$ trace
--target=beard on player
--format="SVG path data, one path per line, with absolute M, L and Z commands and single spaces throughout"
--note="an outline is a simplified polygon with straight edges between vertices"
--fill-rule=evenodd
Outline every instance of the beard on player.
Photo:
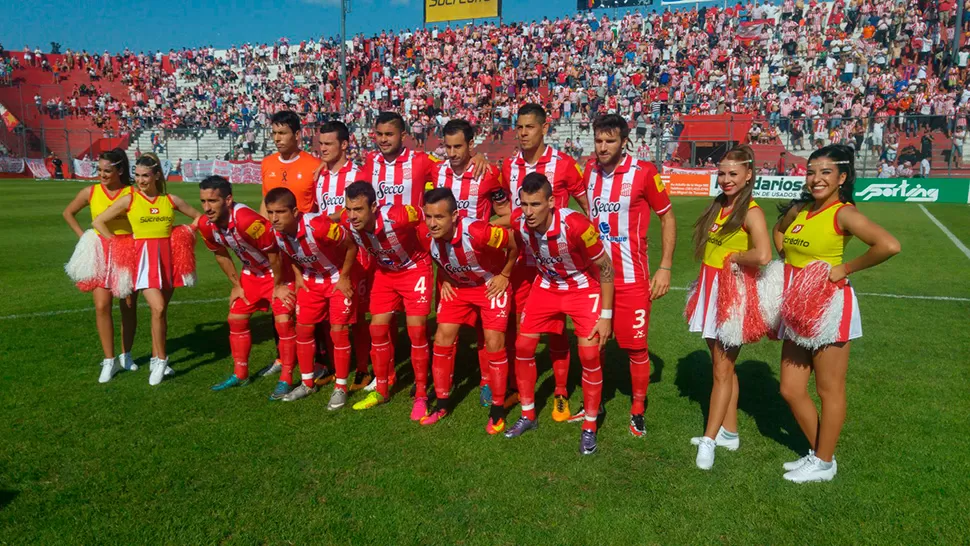
M 377 146 L 384 157 L 389 160 L 397 156 L 401 151 L 403 147 L 404 128 L 403 123 L 399 116 L 394 117 L 388 116 L 389 120 L 383 121 L 379 118 L 374 129 L 374 139 Z
M 424 211 L 426 224 L 432 237 L 436 240 L 448 241 L 454 237 L 454 227 L 458 219 L 458 213 L 457 204 L 453 193 L 450 188 L 436 188 L 426 193 Z
M 356 231 L 373 231 L 375 226 L 378 207 L 374 187 L 367 181 L 357 181 L 347 187 L 345 191 L 345 202 L 344 206 L 347 216 L 347 220 Z
M 204 213 L 210 222 L 217 225 L 222 225 L 226 223 L 233 203 L 233 198 L 231 194 L 224 196 L 219 189 L 200 189 L 200 200 Z
M 622 137 L 620 130 L 602 130 L 594 134 L 594 145 L 597 161 L 600 167 L 609 172 L 619 164 L 628 141 Z

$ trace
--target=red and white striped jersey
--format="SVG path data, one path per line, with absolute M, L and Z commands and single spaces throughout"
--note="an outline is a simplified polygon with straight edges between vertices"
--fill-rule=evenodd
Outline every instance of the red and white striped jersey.
M 552 212 L 552 223 L 546 232 L 542 234 L 534 232 L 527 224 L 523 215 L 512 220 L 512 226 L 517 241 L 533 259 L 537 265 L 540 287 L 560 291 L 599 286 L 597 267 L 593 262 L 606 252 L 605 248 L 596 229 L 583 214 L 573 210 L 555 208 Z
M 423 206 L 423 197 L 428 183 L 433 183 L 432 172 L 434 162 L 426 153 L 405 148 L 394 161 L 387 162 L 379 151 L 369 153 L 365 161 L 361 179 L 370 181 L 375 189 L 379 206 L 389 204 Z
M 434 187 L 447 187 L 452 189 L 456 199 L 460 216 L 487 221 L 491 217 L 493 202 L 503 203 L 508 198 L 500 182 L 498 169 L 490 165 L 484 174 L 476 179 L 473 175 L 475 166 L 469 165 L 463 174 L 459 175 L 455 173 L 449 162 L 443 162 L 435 165 L 433 173 Z
M 555 199 L 555 206 L 563 209 L 567 207 L 570 196 L 576 196 L 583 195 L 585 190 L 582 181 L 582 173 L 577 163 L 573 158 L 547 145 L 544 153 L 536 163 L 531 165 L 525 162 L 520 150 L 514 157 L 505 159 L 502 164 L 502 184 L 513 204 L 513 215 L 520 206 L 519 191 L 521 183 L 525 176 L 533 172 L 539 172 L 547 177 L 552 185 Z
M 345 188 L 354 182 L 363 179 L 360 168 L 349 160 L 335 173 L 324 167 L 316 181 L 315 196 L 316 202 L 319 212 L 329 215 L 342 210 L 345 202 Z
M 503 251 L 508 242 L 509 232 L 500 227 L 493 226 L 484 221 L 461 217 L 455 225 L 455 236 L 449 241 L 432 240 L 430 244 L 430 253 L 433 259 L 461 286 L 473 287 L 482 285 L 500 273 L 505 263 L 506 257 Z
M 223 230 L 205 216 L 201 217 L 198 226 L 201 237 L 209 250 L 215 252 L 222 248 L 229 248 L 234 252 L 242 265 L 242 273 L 262 277 L 273 274 L 266 253 L 278 251 L 277 243 L 271 231 L 271 224 L 254 210 L 240 203 L 233 203 L 229 216 L 227 228 Z
M 616 284 L 648 282 L 649 278 L 647 235 L 651 208 L 659 217 L 671 210 L 671 202 L 655 165 L 626 154 L 611 174 L 604 173 L 594 158 L 588 162 L 584 177 L 590 208 L 589 215 L 591 220 L 598 229 L 600 239 L 606 241 L 614 266 Z
M 292 236 L 273 230 L 279 248 L 302 270 L 304 279 L 327 283 L 336 283 L 345 260 L 347 251 L 343 244 L 347 236 L 346 230 L 338 223 L 331 220 L 323 213 L 300 213 L 297 219 L 298 224 L 296 235 Z
M 430 267 L 430 260 L 428 256 L 428 241 L 430 237 L 424 223 L 423 214 L 419 208 L 411 205 L 386 204 L 378 208 L 374 232 L 358 231 L 348 224 L 349 230 L 359 248 L 372 256 L 379 267 L 392 271 L 415 269 L 419 267 Z

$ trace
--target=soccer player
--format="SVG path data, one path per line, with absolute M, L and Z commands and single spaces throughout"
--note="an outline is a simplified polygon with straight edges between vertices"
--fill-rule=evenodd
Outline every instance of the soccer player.
M 346 125 L 339 121 L 332 121 L 324 124 L 319 128 L 318 135 L 319 150 L 322 161 L 316 179 L 315 199 L 318 210 L 338 221 L 344 205 L 346 187 L 361 178 L 361 171 L 347 155 L 351 135 Z M 365 321 L 365 315 L 369 306 L 367 289 L 368 283 L 367 275 L 372 275 L 374 266 L 367 253 L 358 253 L 357 258 L 365 272 L 355 287 L 355 294 L 358 316 L 352 331 L 356 355 L 356 369 L 353 382 L 348 391 L 354 392 L 367 386 L 372 379 L 368 372 L 369 353 L 365 349 L 371 346 L 369 331 Z
M 252 341 L 250 330 L 250 318 L 254 312 L 272 310 L 282 365 L 280 380 L 269 399 L 278 401 L 291 391 L 292 374 L 295 364 L 296 334 L 292 310 L 296 300 L 285 301 L 275 295 L 283 292 L 278 286 L 289 285 L 292 291 L 293 273 L 291 265 L 281 257 L 270 223 L 251 208 L 234 201 L 231 183 L 223 177 L 213 175 L 200 182 L 200 199 L 205 216 L 198 222 L 199 231 L 207 248 L 214 253 L 216 261 L 231 283 L 228 321 L 230 345 L 234 363 L 233 373 L 224 381 L 212 387 L 215 392 L 247 384 L 249 380 L 248 365 Z M 234 252 L 241 264 L 241 272 L 237 271 L 228 250 Z
M 261 165 L 262 193 L 264 198 L 272 188 L 283 187 L 289 189 L 296 198 L 298 211 L 306 213 L 312 212 L 314 207 L 315 179 L 314 173 L 321 162 L 309 154 L 300 150 L 300 136 L 301 124 L 299 115 L 292 111 L 284 110 L 273 115 L 270 120 L 273 139 L 278 152 L 263 159 Z M 265 202 L 260 204 L 260 214 L 266 218 Z
M 505 333 L 509 318 L 509 279 L 518 255 L 517 245 L 507 230 L 484 221 L 462 216 L 456 199 L 450 188 L 443 187 L 432 190 L 425 195 L 425 221 L 432 238 L 430 254 L 439 265 L 438 274 L 441 285 L 433 352 L 432 370 L 437 398 L 436 408 L 419 422 L 423 425 L 432 425 L 452 411 L 449 400 L 455 361 L 456 341 L 461 325 L 475 326 L 481 321 L 484 331 L 484 349 L 488 366 L 483 373 L 483 380 L 491 372 L 491 410 L 486 429 L 489 434 L 497 434 L 505 430 L 505 392 L 508 370 Z
M 522 213 L 513 220 L 513 230 L 520 246 L 533 257 L 539 271 L 525 307 L 516 343 L 516 373 L 522 411 L 522 415 L 504 436 L 514 438 L 538 426 L 535 404 L 535 387 L 536 379 L 535 354 L 540 333 L 562 334 L 567 316 L 572 320 L 578 340 L 585 410 L 579 452 L 584 455 L 594 454 L 597 448 L 596 431 L 602 391 L 603 374 L 600 359 L 601 350 L 611 335 L 614 291 L 612 262 L 596 229 L 582 213 L 556 207 L 552 186 L 543 174 L 531 173 L 523 179 L 519 194 Z
M 520 150 L 514 157 L 505 159 L 502 165 L 502 182 L 512 201 L 513 211 L 520 208 L 519 190 L 523 181 L 529 173 L 542 173 L 551 182 L 555 208 L 562 209 L 568 208 L 570 196 L 575 198 L 583 213 L 589 209 L 581 170 L 574 159 L 546 144 L 544 139 L 549 127 L 544 107 L 534 103 L 528 103 L 519 108 L 516 125 L 516 134 Z M 567 421 L 570 416 L 567 395 L 567 382 L 569 363 L 569 343 L 565 336 L 549 335 L 549 351 L 555 380 L 555 394 L 553 412 L 553 419 L 558 422 Z M 517 323 L 521 323 L 521 315 L 537 273 L 535 264 L 528 253 L 523 253 L 512 275 L 513 307 Z M 504 226 L 500 218 L 496 223 Z
M 356 249 L 342 226 L 323 214 L 299 212 L 295 195 L 288 188 L 273 188 L 265 197 L 265 205 L 278 247 L 294 263 L 296 295 L 296 355 L 301 374 L 301 383 L 281 399 L 286 402 L 299 400 L 316 392 L 318 388 L 314 381 L 314 359 L 316 350 L 315 325 L 326 319 L 330 324 L 330 336 L 333 343 L 332 357 L 335 371 L 335 385 L 327 407 L 331 411 L 341 409 L 346 404 L 350 357 L 350 338 L 349 325 L 355 322 L 357 316 L 353 294 L 353 271 L 356 264 Z M 280 286 L 278 295 L 282 301 L 289 301 L 293 294 L 286 286 Z
M 409 205 L 386 204 L 379 206 L 374 186 L 364 180 L 348 185 L 346 190 L 345 209 L 346 220 L 356 244 L 377 263 L 369 293 L 371 320 L 372 360 L 376 377 L 376 390 L 369 393 L 367 397 L 353 406 L 354 410 L 366 410 L 385 402 L 389 396 L 389 377 L 393 370 L 393 355 L 391 351 L 390 328 L 394 312 L 404 307 L 407 329 L 411 344 L 411 360 L 415 377 L 415 396 L 410 419 L 416 421 L 427 414 L 427 389 L 429 353 L 426 325 L 432 298 L 432 269 L 427 247 L 428 237 L 421 210 Z
M 645 433 L 644 413 L 646 408 L 650 369 L 647 338 L 652 300 L 660 299 L 669 291 L 670 273 L 676 238 L 675 220 L 668 194 L 654 165 L 626 153 L 629 146 L 629 127 L 625 119 L 613 113 L 597 118 L 593 124 L 595 157 L 588 162 L 583 181 L 590 203 L 589 218 L 598 229 L 599 237 L 606 242 L 615 273 L 617 319 L 614 323 L 614 332 L 618 344 L 629 356 L 633 400 L 629 428 L 630 433 L 636 437 L 643 437 Z M 647 236 L 651 209 L 661 218 L 661 260 L 657 271 L 651 281 L 647 250 Z

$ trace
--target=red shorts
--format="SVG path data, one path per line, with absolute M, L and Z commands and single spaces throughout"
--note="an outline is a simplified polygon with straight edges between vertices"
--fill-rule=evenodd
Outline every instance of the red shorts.
M 427 316 L 431 310 L 431 302 L 435 288 L 430 264 L 418 264 L 415 269 L 399 271 L 391 271 L 378 267 L 374 274 L 373 281 L 370 286 L 370 313 L 374 315 L 390 313 L 403 309 L 407 316 Z
M 513 297 L 513 314 L 521 314 L 524 309 L 534 282 L 538 274 L 535 266 L 525 266 L 520 263 L 516 263 L 511 274 L 509 286 Z
M 458 324 L 470 326 L 477 326 L 479 316 L 484 329 L 505 332 L 508 324 L 511 295 L 509 289 L 498 298 L 490 299 L 486 297 L 487 285 L 482 285 L 475 287 L 455 287 L 456 296 L 451 301 L 444 301 L 439 297 L 436 318 L 438 324 Z
M 323 321 L 328 321 L 332 324 L 343 325 L 352 324 L 356 322 L 357 315 L 355 298 L 346 298 L 343 293 L 335 289 L 335 283 L 303 279 L 307 290 L 298 289 L 296 301 L 296 321 L 300 324 L 316 324 Z
M 258 311 L 265 311 L 272 309 L 273 315 L 287 315 L 291 312 L 282 301 L 273 297 L 274 281 L 273 276 L 268 274 L 261 277 L 243 272 L 240 276 L 240 285 L 243 289 L 247 303 L 241 298 L 234 300 L 230 305 L 230 314 L 250 315 Z M 293 283 L 288 283 L 289 288 L 293 289 Z
M 524 309 L 519 332 L 524 334 L 563 333 L 566 316 L 572 319 L 577 337 L 587 337 L 595 327 L 600 315 L 601 307 L 600 286 L 566 291 L 557 291 L 541 288 L 537 282 L 533 287 L 528 301 Z
M 615 284 L 613 331 L 619 346 L 624 349 L 646 349 L 651 308 L 650 287 L 648 281 L 634 284 Z

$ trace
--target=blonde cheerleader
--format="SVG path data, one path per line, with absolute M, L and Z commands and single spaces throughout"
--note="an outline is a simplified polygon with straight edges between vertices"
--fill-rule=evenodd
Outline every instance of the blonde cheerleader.
M 786 480 L 798 483 L 832 480 L 838 471 L 834 454 L 846 413 L 845 381 L 851 340 L 861 337 L 862 331 L 858 303 L 848 275 L 881 263 L 900 252 L 900 244 L 892 235 L 857 210 L 853 198 L 855 174 L 853 149 L 842 145 L 830 145 L 816 151 L 809 157 L 805 193 L 782 210 L 782 216 L 773 229 L 774 244 L 785 260 L 784 285 L 779 336 L 783 341 L 781 368 L 781 393 L 812 448 L 806 456 L 784 465 Z M 853 235 L 870 247 L 867 252 L 849 261 L 843 259 L 845 246 Z M 820 414 L 807 391 L 808 382 L 814 370 L 817 394 L 822 402 Z

